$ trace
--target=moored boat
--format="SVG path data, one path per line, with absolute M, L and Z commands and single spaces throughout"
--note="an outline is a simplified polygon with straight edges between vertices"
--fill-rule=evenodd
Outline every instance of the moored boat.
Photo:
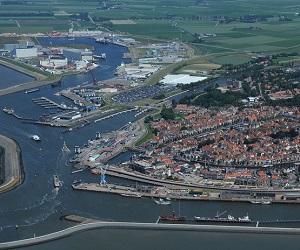
M 263 205 L 267 205 L 271 204 L 271 201 L 261 201 L 262 206 Z
M 159 205 L 170 205 L 172 202 L 170 200 L 162 199 L 164 198 L 154 199 L 153 197 L 154 202 Z
M 61 82 L 62 83 L 60 79 L 59 81 L 53 82 L 51 84 L 52 88 L 53 87 L 61 86 Z
M 261 204 L 261 201 L 253 200 L 248 201 L 252 204 Z
M 186 216 L 176 216 L 175 211 L 173 211 L 173 213 L 169 216 L 164 215 L 159 217 L 159 221 L 175 222 L 181 222 L 186 221 Z
M 126 197 L 139 198 L 143 197 L 138 193 L 121 193 L 121 196 Z
M 230 215 L 229 215 L 226 217 L 219 217 L 221 216 L 217 214 L 215 217 L 204 217 L 194 216 L 194 221 L 197 222 L 205 222 L 222 223 L 250 223 L 251 221 L 251 220 L 248 215 L 241 217 L 235 218 L 234 216 Z

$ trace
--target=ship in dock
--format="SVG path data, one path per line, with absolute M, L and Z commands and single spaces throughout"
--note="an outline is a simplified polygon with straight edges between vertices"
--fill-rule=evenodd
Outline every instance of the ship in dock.
M 226 217 L 219 217 L 223 214 L 227 212 L 225 211 L 224 213 L 218 214 L 214 217 L 204 217 L 194 216 L 194 221 L 197 222 L 222 223 L 249 223 L 252 221 L 249 217 L 248 215 L 241 217 L 235 218 L 234 216 L 230 215 L 229 215 Z
M 159 217 L 159 221 L 166 222 L 185 222 L 187 218 L 185 217 L 187 216 L 176 216 L 175 211 L 173 211 L 173 213 L 169 216 L 164 215 Z

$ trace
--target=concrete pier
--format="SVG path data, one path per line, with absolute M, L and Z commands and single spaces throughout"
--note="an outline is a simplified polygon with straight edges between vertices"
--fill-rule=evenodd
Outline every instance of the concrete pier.
M 45 235 L 41 236 L 34 235 L 34 237 L 17 241 L 8 242 L 0 243 L 0 249 L 11 249 L 21 247 L 34 245 L 43 243 L 55 240 L 62 238 L 81 232 L 89 230 L 100 229 L 111 229 L 134 230 L 150 230 L 173 231 L 184 231 L 207 232 L 223 232 L 230 233 L 265 234 L 275 234 L 296 235 L 300 235 L 300 228 L 285 228 L 263 227 L 232 226 L 206 225 L 180 224 L 171 224 L 149 223 L 121 222 L 94 222 L 92 223 L 80 224 L 60 231 Z

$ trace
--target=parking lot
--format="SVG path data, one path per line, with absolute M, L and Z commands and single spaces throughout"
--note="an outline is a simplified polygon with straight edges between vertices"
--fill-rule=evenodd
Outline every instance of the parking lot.
M 163 94 L 174 91 L 178 89 L 178 87 L 174 86 L 154 85 L 150 86 L 145 86 L 131 90 L 128 91 L 124 93 L 121 93 L 113 97 L 114 101 L 119 103 L 130 102 L 146 98 L 158 96 L 162 94 Z

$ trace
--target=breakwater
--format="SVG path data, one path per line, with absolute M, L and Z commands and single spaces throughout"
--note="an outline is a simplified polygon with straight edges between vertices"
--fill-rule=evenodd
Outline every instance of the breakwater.
M 300 235 L 300 228 L 286 228 L 264 227 L 231 226 L 202 225 L 182 224 L 170 224 L 148 223 L 122 222 L 94 222 L 92 223 L 80 224 L 63 230 L 42 236 L 38 236 L 34 235 L 34 237 L 22 240 L 9 242 L 0 243 L 0 249 L 11 249 L 21 247 L 34 245 L 63 238 L 77 233 L 89 230 L 100 229 L 111 229 L 134 230 L 145 230 L 178 231 L 185 231 L 208 232 L 224 232 L 231 233 L 264 234 L 275 234 L 296 235 Z

